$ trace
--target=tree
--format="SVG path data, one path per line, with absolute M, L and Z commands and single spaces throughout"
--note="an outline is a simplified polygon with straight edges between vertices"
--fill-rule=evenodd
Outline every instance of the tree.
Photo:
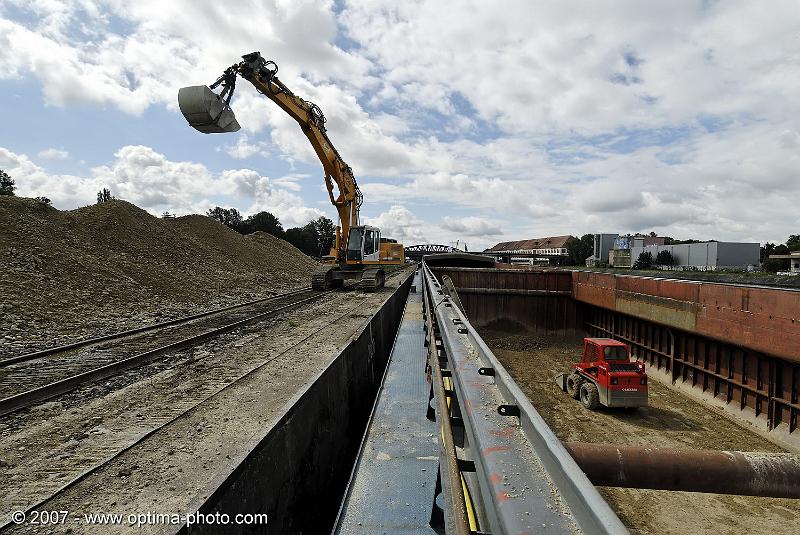
M 226 209 L 218 206 L 209 210 L 208 210 L 206 215 L 218 221 L 228 227 L 240 233 L 243 228 L 243 218 L 240 212 L 234 208 Z
M 656 256 L 655 261 L 655 265 L 671 266 L 676 263 L 675 259 L 672 254 L 669 250 L 660 250 Z
M 112 195 L 110 189 L 104 188 L 97 193 L 97 204 L 111 201 L 116 199 Z
M 286 234 L 278 218 L 269 212 L 263 211 L 250 216 L 244 221 L 243 228 L 243 233 L 247 234 L 260 231 L 266 232 L 274 236 L 282 238 Z
M 640 253 L 640 254 L 635 262 L 632 267 L 635 269 L 648 269 L 652 267 L 653 263 L 653 257 L 651 252 L 648 251 Z
M 331 220 L 323 216 L 321 216 L 315 220 L 312 220 L 309 224 L 313 226 L 317 241 L 319 253 L 315 256 L 322 256 L 327 255 L 335 240 L 335 225 Z
M 0 169 L 0 195 L 9 196 L 13 196 L 15 195 L 14 191 L 16 188 L 14 180 L 4 171 Z
M 800 235 L 790 235 L 786 242 L 786 245 L 789 249 L 789 251 L 800 251 Z
M 47 205 L 51 205 L 52 203 L 50 199 L 44 196 L 39 196 L 34 199 L 37 201 Z
M 567 254 L 567 258 L 565 262 L 568 265 L 585 265 L 586 259 L 593 254 L 594 246 L 594 236 L 591 234 L 585 234 L 579 239 L 575 238 L 571 238 L 566 242 Z
M 770 255 L 775 254 L 775 250 L 776 246 L 774 243 L 768 242 L 760 247 L 760 260 L 762 263 L 768 260 Z
M 312 256 L 319 256 L 319 245 L 317 236 L 313 225 L 310 223 L 302 227 L 289 228 L 286 232 L 286 240 L 307 255 Z

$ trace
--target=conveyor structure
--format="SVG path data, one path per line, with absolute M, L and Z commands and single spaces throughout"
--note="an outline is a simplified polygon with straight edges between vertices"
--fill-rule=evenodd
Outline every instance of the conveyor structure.
M 406 309 L 384 379 L 338 519 L 336 532 L 342 534 L 380 533 L 509 534 L 540 533 L 628 533 L 626 528 L 558 440 L 438 281 L 424 262 L 416 275 Z

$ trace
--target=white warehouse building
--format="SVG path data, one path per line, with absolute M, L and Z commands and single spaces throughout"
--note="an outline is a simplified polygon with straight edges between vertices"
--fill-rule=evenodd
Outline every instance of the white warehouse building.
M 730 269 L 745 270 L 751 267 L 759 267 L 760 259 L 760 243 L 724 242 L 707 242 L 671 245 L 661 245 L 635 246 L 631 247 L 631 263 L 633 264 L 642 252 L 650 252 L 654 260 L 660 251 L 667 250 L 672 254 L 677 268 L 686 267 L 693 267 L 701 270 Z

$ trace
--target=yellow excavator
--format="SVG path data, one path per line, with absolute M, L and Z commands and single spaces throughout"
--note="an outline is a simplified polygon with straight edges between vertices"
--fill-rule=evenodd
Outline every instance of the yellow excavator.
M 363 198 L 351 168 L 345 162 L 327 136 L 324 115 L 318 106 L 292 93 L 277 77 L 278 68 L 275 62 L 265 60 L 258 51 L 242 56 L 242 61 L 229 67 L 211 86 L 193 86 L 181 88 L 177 94 L 180 110 L 191 126 L 203 133 L 224 133 L 238 131 L 240 127 L 230 106 L 238 75 L 251 83 L 257 90 L 275 103 L 298 123 L 314 149 L 324 168 L 326 185 L 331 202 L 337 209 L 339 221 L 330 254 L 323 258 L 323 264 L 312 274 L 312 287 L 316 290 L 325 290 L 342 286 L 345 280 L 358 280 L 362 289 L 372 292 L 384 286 L 385 279 L 384 266 L 405 264 L 403 245 L 394 240 L 383 238 L 379 228 L 359 224 L 359 213 Z M 334 194 L 334 183 L 339 192 Z M 221 86 L 219 94 L 213 91 Z

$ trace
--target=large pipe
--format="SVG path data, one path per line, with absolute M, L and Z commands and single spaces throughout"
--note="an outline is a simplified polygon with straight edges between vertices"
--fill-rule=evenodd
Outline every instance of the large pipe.
M 744 495 L 786 498 L 800 498 L 800 456 L 786 453 L 736 452 L 731 451 L 657 448 L 567 442 L 566 448 L 594 485 L 603 486 Z

